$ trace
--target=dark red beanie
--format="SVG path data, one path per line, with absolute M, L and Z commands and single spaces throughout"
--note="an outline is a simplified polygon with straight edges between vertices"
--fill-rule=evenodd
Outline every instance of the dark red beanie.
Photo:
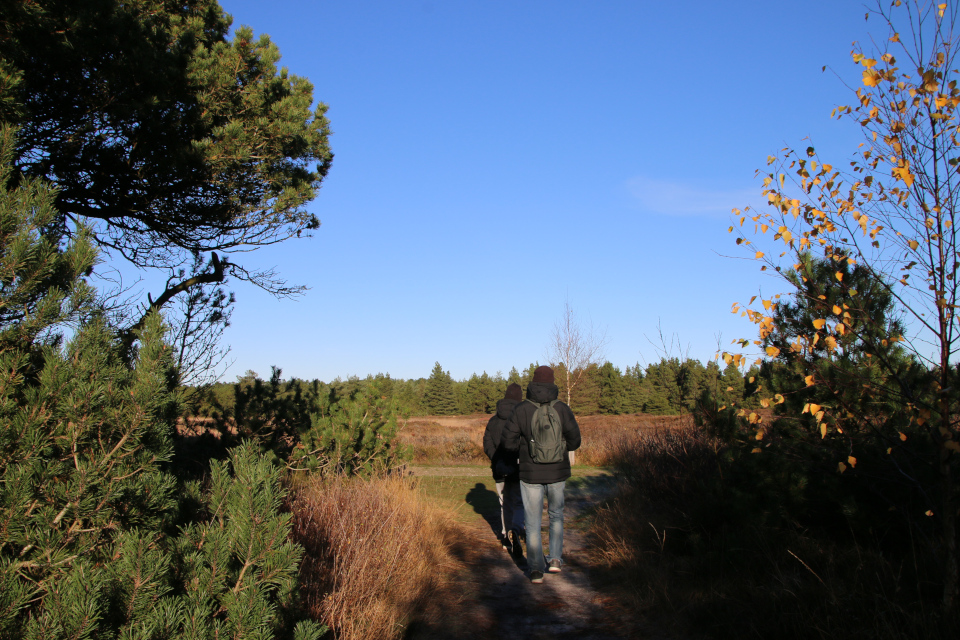
M 507 387 L 505 395 L 505 399 L 513 400 L 520 403 L 523 399 L 521 386 L 515 383 L 512 383 Z
M 533 382 L 554 384 L 554 371 L 548 366 L 544 366 L 536 367 L 533 377 Z

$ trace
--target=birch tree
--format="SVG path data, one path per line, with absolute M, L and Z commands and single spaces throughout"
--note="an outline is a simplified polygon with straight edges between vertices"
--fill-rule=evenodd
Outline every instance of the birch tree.
M 583 325 L 568 301 L 564 304 L 564 311 L 560 319 L 554 325 L 546 357 L 553 368 L 558 369 L 563 365 L 561 375 L 564 376 L 566 403 L 570 404 L 573 391 L 582 380 L 590 364 L 600 365 L 604 359 L 604 352 L 607 342 L 606 333 L 595 328 L 591 322 L 589 326 Z
M 758 325 L 763 356 L 780 359 L 788 352 L 801 367 L 796 373 L 803 388 L 823 387 L 822 400 L 804 403 L 798 417 L 808 420 L 818 441 L 836 443 L 838 474 L 856 468 L 858 447 L 884 443 L 893 476 L 901 451 L 924 461 L 936 483 L 920 488 L 914 516 L 938 523 L 940 534 L 934 545 L 943 562 L 943 612 L 956 615 L 958 599 L 957 511 L 960 506 L 956 477 L 960 463 L 960 434 L 957 420 L 958 384 L 956 355 L 960 344 L 960 325 L 957 318 L 960 241 L 954 219 L 960 206 L 960 100 L 955 5 L 896 0 L 889 5 L 879 4 L 867 16 L 884 33 L 865 45 L 855 43 L 851 56 L 860 76 L 850 105 L 835 108 L 834 117 L 855 122 L 864 138 L 848 165 L 822 158 L 812 145 L 799 151 L 788 147 L 769 159 L 763 182 L 767 208 L 734 210 L 736 239 L 762 266 L 796 289 L 791 295 L 810 297 L 803 308 L 819 310 L 787 344 L 770 339 L 781 332 L 780 294 L 733 307 Z M 891 329 L 884 314 L 869 314 L 865 291 L 858 291 L 852 275 L 854 268 L 890 296 L 894 314 L 903 319 L 903 332 Z M 853 344 L 864 361 L 871 363 L 871 375 L 837 377 L 824 373 L 831 363 L 843 363 Z M 832 293 L 805 286 L 810 254 L 819 254 L 829 269 Z M 905 375 L 902 358 L 889 357 L 894 343 L 926 371 L 923 379 Z M 743 418 L 758 426 L 756 440 L 762 442 L 767 433 L 758 414 L 744 411 Z M 848 403 L 853 396 L 876 407 L 868 412 L 854 410 Z M 724 353 L 726 362 L 742 362 L 742 353 Z M 765 401 L 766 405 L 784 403 L 782 395 Z

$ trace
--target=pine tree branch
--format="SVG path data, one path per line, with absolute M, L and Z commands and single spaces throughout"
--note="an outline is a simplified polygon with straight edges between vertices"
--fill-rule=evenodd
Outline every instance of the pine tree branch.
M 199 274 L 166 288 L 157 299 L 153 299 L 148 293 L 149 307 L 137 322 L 122 332 L 121 339 L 125 348 L 130 349 L 136 337 L 136 332 L 143 328 L 151 312 L 158 310 L 180 293 L 184 292 L 197 285 L 224 282 L 224 267 L 217 255 L 214 251 L 211 255 L 211 264 L 214 271 Z

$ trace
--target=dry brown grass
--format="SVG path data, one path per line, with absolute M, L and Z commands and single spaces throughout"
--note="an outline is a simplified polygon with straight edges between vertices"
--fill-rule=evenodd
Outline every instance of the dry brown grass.
M 400 429 L 399 438 L 401 443 L 412 447 L 414 464 L 483 464 L 488 461 L 483 452 L 482 441 L 484 430 L 490 416 L 484 413 L 465 416 L 429 416 L 408 419 Z M 615 416 L 606 415 L 584 416 L 578 418 L 582 436 L 582 447 L 577 453 L 577 464 L 592 466 L 606 466 L 610 464 L 618 441 L 624 436 L 637 433 L 688 428 L 693 426 L 692 418 L 689 414 L 681 416 L 657 416 L 642 414 L 630 414 Z
M 487 461 L 482 444 L 483 433 L 490 416 L 485 414 L 476 414 L 467 416 L 428 416 L 412 418 L 401 424 L 398 438 L 401 444 L 412 447 L 414 464 L 479 464 Z
M 366 480 L 356 478 L 310 479 L 296 483 L 287 501 L 294 517 L 293 537 L 307 550 L 301 568 L 301 590 L 308 613 L 330 627 L 339 640 L 381 639 L 401 638 L 412 623 L 430 623 L 440 616 L 444 602 L 449 606 L 451 596 L 445 586 L 455 564 L 450 555 L 462 533 L 447 513 L 426 503 L 411 480 L 393 476 Z
M 631 441 L 642 434 L 650 434 L 660 431 L 669 432 L 693 427 L 692 417 L 688 414 L 677 416 L 659 416 L 643 414 L 627 414 L 625 415 L 603 415 L 585 416 L 578 418 L 582 437 L 582 446 L 577 452 L 576 463 L 588 466 L 609 466 L 615 461 L 625 439 Z

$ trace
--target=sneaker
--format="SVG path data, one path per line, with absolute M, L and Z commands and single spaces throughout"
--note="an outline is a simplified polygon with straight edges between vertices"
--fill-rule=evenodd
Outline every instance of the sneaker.
M 561 561 L 558 559 L 552 559 L 549 563 L 547 570 L 551 573 L 557 573 L 561 572 Z
M 543 582 L 544 574 L 539 571 L 532 571 L 530 575 L 531 583 L 536 584 L 542 584 Z
M 512 552 L 512 545 L 510 541 L 507 536 L 503 536 L 500 540 L 501 547 L 504 551 L 509 553 Z
M 523 551 L 520 539 L 519 533 L 515 530 L 511 530 L 509 534 L 510 539 L 511 543 L 511 552 L 514 557 L 519 559 L 523 557 Z

